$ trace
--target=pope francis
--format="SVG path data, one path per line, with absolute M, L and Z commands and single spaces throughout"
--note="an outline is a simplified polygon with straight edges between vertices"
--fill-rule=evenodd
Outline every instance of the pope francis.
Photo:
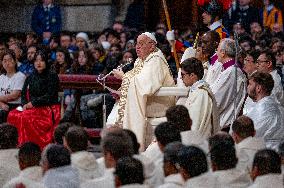
M 161 87 L 170 87 L 175 85 L 174 81 L 166 60 L 162 52 L 156 47 L 157 43 L 155 36 L 149 32 L 145 32 L 138 36 L 136 46 L 136 50 L 138 58 L 136 60 L 133 69 L 125 74 L 114 71 L 114 74 L 121 74 L 122 82 L 120 90 L 120 98 L 116 106 L 110 116 L 115 117 L 115 124 L 111 117 L 108 117 L 107 125 L 114 124 L 119 127 L 132 130 L 136 135 L 141 146 L 144 151 L 146 135 L 146 122 L 147 118 L 165 117 L 165 112 L 170 106 L 175 105 L 175 98 L 167 96 L 153 96 Z

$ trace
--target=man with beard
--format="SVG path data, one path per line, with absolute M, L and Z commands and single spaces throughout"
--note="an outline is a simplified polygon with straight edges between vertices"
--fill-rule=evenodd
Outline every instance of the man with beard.
M 266 147 L 277 150 L 280 143 L 284 141 L 284 108 L 278 103 L 275 100 L 271 94 L 274 86 L 274 82 L 272 77 L 269 73 L 255 72 L 249 80 L 249 84 L 247 88 L 249 97 L 255 102 L 255 105 L 251 111 L 246 115 L 252 119 L 254 123 L 256 132 L 256 137 L 263 137 L 266 145 Z
M 34 64 L 33 64 L 35 59 L 35 55 L 37 51 L 37 50 L 36 46 L 31 46 L 28 48 L 27 55 L 27 59 L 25 59 L 21 65 L 20 64 L 19 71 L 23 73 L 27 76 L 31 74 L 34 70 Z

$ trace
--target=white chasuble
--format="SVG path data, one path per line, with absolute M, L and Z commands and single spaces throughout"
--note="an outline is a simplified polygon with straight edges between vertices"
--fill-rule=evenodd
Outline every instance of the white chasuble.
M 161 51 L 158 49 L 152 53 L 143 61 L 139 58 L 136 60 L 134 68 L 123 76 L 123 81 L 121 87 L 121 95 L 120 99 L 118 103 L 118 114 L 116 123 L 126 129 L 130 129 L 136 134 L 138 141 L 141 145 L 141 149 L 144 150 L 145 135 L 146 125 L 146 118 L 150 117 L 152 118 L 165 116 L 165 111 L 171 106 L 175 105 L 175 98 L 172 96 L 163 96 L 159 97 L 153 95 L 162 87 L 170 87 L 175 85 L 173 78 L 167 63 Z

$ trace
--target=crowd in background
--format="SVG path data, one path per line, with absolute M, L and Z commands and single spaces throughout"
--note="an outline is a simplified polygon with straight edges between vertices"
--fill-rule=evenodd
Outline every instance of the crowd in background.
M 265 148 L 265 144 L 252 140 L 250 148 L 243 147 L 242 141 L 255 138 L 255 123 L 249 117 L 241 116 L 232 123 L 232 136 L 226 133 L 219 133 L 199 142 L 186 142 L 183 138 L 183 133 L 191 130 L 191 119 L 180 105 L 168 110 L 180 114 L 187 114 L 183 116 L 167 117 L 167 122 L 158 125 L 155 131 L 156 142 L 144 154 L 139 154 L 139 144 L 131 131 L 115 129 L 103 135 L 101 143 L 103 158 L 97 159 L 88 150 L 88 135 L 84 129 L 73 124 L 79 124 L 75 116 L 75 110 L 79 110 L 82 125 L 89 128 L 102 127 L 102 112 L 100 104 L 92 108 L 86 105 L 88 100 L 106 94 L 108 114 L 116 100 L 108 91 L 94 91 L 87 89 L 65 89 L 63 99 L 66 110 L 62 122 L 74 122 L 58 124 L 60 120 L 60 111 L 58 94 L 60 90 L 58 74 L 93 75 L 105 75 L 123 64 L 123 73 L 131 70 L 137 57 L 135 48 L 137 36 L 148 29 L 138 24 L 141 20 L 132 12 L 141 6 L 140 1 L 134 1 L 129 8 L 125 23 L 118 22 L 98 33 L 83 32 L 75 33 L 61 30 L 62 21 L 59 7 L 50 0 L 45 0 L 37 6 L 32 16 L 32 27 L 34 31 L 24 34 L 13 34 L 0 40 L 0 122 L 0 157 L 3 161 L 0 166 L 0 185 L 6 187 L 94 187 L 121 187 L 133 184 L 138 187 L 204 187 L 208 186 L 217 187 L 270 187 L 275 181 L 274 187 L 283 187 L 283 172 L 284 150 L 283 143 L 273 150 Z M 283 94 L 284 80 L 284 39 L 282 11 L 268 0 L 264 0 L 264 7 L 260 9 L 251 6 L 249 0 L 234 1 L 228 12 L 224 13 L 223 23 L 231 38 L 237 42 L 239 48 L 237 56 L 238 63 L 248 79 L 264 61 L 271 61 L 273 70 L 277 71 L 282 83 L 280 90 Z M 203 39 L 195 40 L 198 32 L 201 37 L 206 31 L 199 31 L 195 28 L 190 28 L 184 31 L 175 28 L 175 40 L 182 46 L 176 50 L 181 58 L 185 48 L 191 47 L 196 43 L 196 58 L 203 62 L 210 60 L 208 53 L 211 49 L 204 51 L 206 43 Z M 168 41 L 166 24 L 158 23 L 154 32 L 158 43 L 157 47 L 163 52 L 174 78 L 179 77 L 172 51 L 172 42 Z M 35 133 L 23 138 L 23 132 L 33 131 L 38 128 L 49 132 L 44 137 Z M 37 109 L 21 115 L 16 111 L 24 111 L 28 109 Z M 4 122 L 14 123 L 13 127 Z M 76 101 L 77 94 L 82 98 Z M 44 115 L 51 118 L 44 120 Z M 212 33 L 211 42 L 215 39 Z M 279 96 L 279 104 L 283 104 Z M 41 137 L 42 141 L 34 140 Z M 17 109 L 20 104 L 23 109 Z M 54 143 L 44 148 L 50 142 Z M 265 60 L 261 60 L 264 54 Z

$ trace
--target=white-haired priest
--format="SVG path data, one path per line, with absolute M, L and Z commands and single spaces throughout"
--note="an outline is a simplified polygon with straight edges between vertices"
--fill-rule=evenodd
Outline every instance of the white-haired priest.
M 153 96 L 161 87 L 168 87 L 175 86 L 175 83 L 166 60 L 161 50 L 157 48 L 157 42 L 155 36 L 149 32 L 145 32 L 138 36 L 136 46 L 136 50 L 138 57 L 135 62 L 133 69 L 124 74 L 119 71 L 114 71 L 114 75 L 121 75 L 122 81 L 120 92 L 120 98 L 115 109 L 114 108 L 110 116 L 115 117 L 115 118 L 108 117 L 107 125 L 112 124 L 119 127 L 132 130 L 136 134 L 137 138 L 141 145 L 141 149 L 145 150 L 146 131 L 146 118 L 156 118 L 165 116 L 165 111 L 171 106 L 175 104 L 175 98 L 172 96 Z

